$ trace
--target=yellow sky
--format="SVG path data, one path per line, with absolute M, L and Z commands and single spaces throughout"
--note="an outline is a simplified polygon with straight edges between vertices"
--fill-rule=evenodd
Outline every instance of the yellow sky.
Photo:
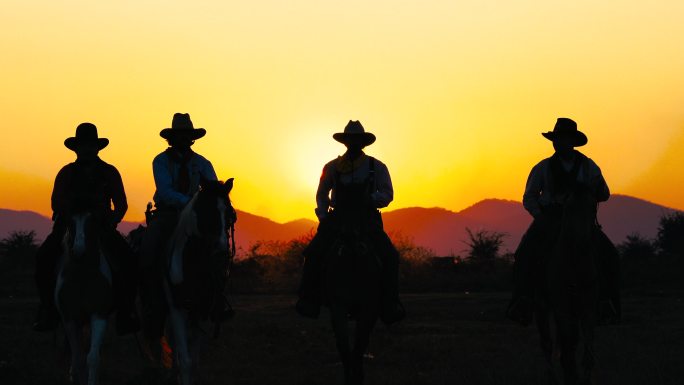
M 387 163 L 393 176 L 396 199 L 390 207 L 441 206 L 455 211 L 486 197 L 520 199 L 529 168 L 551 152 L 551 145 L 539 133 L 551 129 L 557 116 L 573 117 L 591 141 L 582 150 L 599 163 L 612 190 L 684 209 L 684 186 L 669 183 L 684 164 L 684 154 L 669 143 L 684 133 L 684 3 L 680 1 L 545 1 L 238 1 L 121 1 L 113 2 L 4 0 L 0 20 L 0 109 L 3 144 L 0 153 L 0 177 L 6 180 L 0 188 L 0 207 L 49 212 L 49 195 L 55 173 L 75 156 L 61 144 L 80 122 L 92 121 L 112 143 L 100 155 L 121 170 L 131 206 L 127 219 L 139 220 L 154 191 L 150 160 L 166 147 L 158 131 L 169 126 L 173 112 L 189 112 L 196 126 L 209 132 L 194 148 L 213 162 L 221 179 L 235 177 L 234 201 L 238 208 L 281 221 L 313 216 L 315 189 L 322 165 L 345 150 L 330 137 L 352 119 L 358 119 L 379 138 L 367 151 Z

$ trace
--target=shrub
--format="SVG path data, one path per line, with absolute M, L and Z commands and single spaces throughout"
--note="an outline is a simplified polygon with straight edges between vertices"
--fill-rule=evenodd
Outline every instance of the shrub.
M 656 241 L 658 247 L 662 253 L 669 255 L 676 255 L 680 257 L 684 257 L 684 213 L 678 211 L 672 213 L 663 215 L 660 220 Z

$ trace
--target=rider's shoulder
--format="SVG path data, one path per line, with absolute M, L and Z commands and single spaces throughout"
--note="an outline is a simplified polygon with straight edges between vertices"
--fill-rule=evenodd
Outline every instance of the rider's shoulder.
M 200 154 L 195 152 L 193 152 L 192 159 L 200 163 L 211 163 L 209 160 Z
M 378 166 L 382 168 L 387 168 L 386 164 L 382 162 L 382 161 L 377 158 L 372 156 L 366 155 L 369 158 L 374 162 L 376 166 Z
M 552 157 L 548 157 L 539 161 L 533 168 L 533 170 L 539 170 L 547 168 L 549 164 L 551 161 Z
M 115 166 L 100 159 L 99 164 L 99 166 L 104 172 L 114 174 L 119 174 L 118 170 Z
M 343 157 L 341 156 L 339 156 L 334 159 L 331 160 L 324 165 L 324 169 L 327 169 L 336 167 L 337 164 L 342 161 Z
M 68 172 L 72 170 L 76 167 L 76 162 L 72 162 L 65 165 L 61 168 L 59 172 L 61 173 L 64 172 Z
M 159 159 L 164 159 L 168 157 L 167 152 L 168 151 L 162 151 L 154 157 L 154 161 L 155 161 Z

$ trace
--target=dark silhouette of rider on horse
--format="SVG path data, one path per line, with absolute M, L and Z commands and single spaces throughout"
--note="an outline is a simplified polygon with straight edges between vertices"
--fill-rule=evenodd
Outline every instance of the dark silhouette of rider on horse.
M 140 293 L 143 306 L 143 329 L 148 339 L 155 340 L 162 336 L 165 322 L 166 307 L 162 287 L 161 272 L 166 259 L 164 255 L 167 243 L 178 221 L 180 213 L 200 188 L 200 181 L 218 181 L 217 176 L 211 162 L 191 149 L 195 141 L 206 134 L 205 128 L 195 128 L 188 113 L 177 113 L 173 116 L 171 128 L 161 129 L 160 136 L 168 141 L 169 147 L 154 158 L 152 165 L 156 190 L 154 194 L 155 209 L 147 213 L 148 225 L 140 247 L 141 261 L 141 274 Z M 223 296 L 223 301 L 218 318 L 224 319 L 232 316 L 232 309 Z M 233 210 L 231 221 L 237 220 Z
M 381 278 L 381 293 L 380 317 L 385 323 L 390 324 L 403 319 L 405 314 L 398 297 L 398 271 L 399 255 L 383 228 L 382 218 L 378 209 L 388 206 L 393 199 L 393 189 L 389 172 L 385 164 L 363 152 L 363 148 L 373 143 L 376 138 L 372 133 L 366 132 L 359 121 L 349 121 L 343 132 L 334 134 L 333 138 L 347 147 L 345 154 L 329 162 L 324 166 L 316 195 L 317 207 L 315 211 L 320 223 L 316 234 L 304 252 L 305 261 L 296 309 L 300 315 L 310 318 L 318 318 L 321 304 L 325 304 L 323 292 L 326 263 L 326 256 L 343 232 L 353 231 L 364 234 L 370 241 L 370 246 L 379 258 L 382 267 Z
M 56 279 L 56 262 L 62 251 L 62 241 L 66 231 L 68 218 L 76 210 L 86 208 L 93 212 L 98 219 L 101 241 L 107 258 L 112 266 L 115 307 L 117 311 L 117 334 L 133 333 L 139 329 L 139 322 L 134 310 L 137 276 L 135 259 L 126 241 L 116 229 L 117 225 L 122 219 L 128 208 L 127 201 L 121 177 L 117 169 L 99 158 L 97 154 L 109 144 L 109 139 L 99 138 L 96 126 L 90 123 L 82 123 L 76 129 L 76 135 L 65 140 L 63 145 L 76 153 L 76 161 L 65 166 L 57 174 L 51 198 L 54 225 L 52 231 L 38 250 L 36 260 L 36 282 L 39 292 L 41 303 L 36 321 L 32 327 L 37 331 L 45 331 L 54 330 L 58 322 L 58 317 L 54 301 L 54 294 Z
M 543 160 L 533 167 L 528 178 L 523 199 L 523 206 L 534 218 L 515 253 L 513 298 L 507 312 L 508 317 L 524 325 L 528 324 L 532 321 L 536 302 L 539 298 L 539 291 L 545 277 L 545 261 L 551 253 L 560 232 L 564 205 L 577 191 L 585 191 L 592 196 L 594 202 L 607 201 L 610 195 L 609 189 L 598 165 L 575 148 L 585 145 L 588 141 L 586 135 L 577 129 L 577 125 L 573 120 L 566 118 L 558 118 L 553 131 L 542 133 L 545 138 L 552 141 L 555 152 L 552 156 Z M 619 280 L 619 263 L 617 251 L 598 224 L 594 216 L 594 226 L 591 248 L 596 254 L 599 277 L 600 321 L 606 322 L 616 321 L 620 317 Z

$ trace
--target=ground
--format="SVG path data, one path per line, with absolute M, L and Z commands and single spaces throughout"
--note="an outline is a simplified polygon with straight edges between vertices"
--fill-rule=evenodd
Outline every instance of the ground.
M 368 384 L 478 384 L 538 384 L 547 383 L 535 328 L 518 326 L 502 317 L 508 298 L 507 293 L 429 293 L 402 295 L 409 315 L 403 323 L 389 328 L 379 324 L 374 334 L 366 360 Z M 291 385 L 341 384 L 341 370 L 326 312 L 318 321 L 299 318 L 293 310 L 294 297 L 286 295 L 237 295 L 232 298 L 238 315 L 226 324 L 219 339 L 208 343 L 201 366 L 201 384 Z M 615 385 L 642 384 L 681 384 L 684 374 L 684 293 L 676 291 L 642 291 L 625 293 L 624 321 L 621 325 L 598 327 L 596 347 L 598 360 L 595 380 L 597 384 Z M 32 297 L 14 298 L 4 295 L 0 302 L 0 384 L 65 384 L 65 367 L 63 334 L 31 332 L 30 325 L 38 302 Z M 171 384 L 171 374 L 144 364 L 133 336 L 116 337 L 111 326 L 103 348 L 102 384 Z

